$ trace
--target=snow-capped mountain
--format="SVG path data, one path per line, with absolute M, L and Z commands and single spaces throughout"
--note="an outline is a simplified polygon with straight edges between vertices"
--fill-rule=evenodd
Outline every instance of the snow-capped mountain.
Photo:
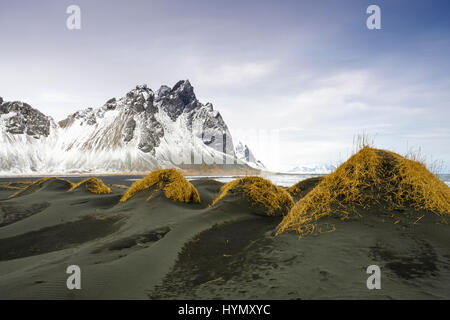
M 52 118 L 22 102 L 4 102 L 0 97 L 0 174 L 34 174 L 142 172 L 157 168 L 178 167 L 182 168 L 186 165 L 211 165 L 232 164 L 245 167 L 248 161 L 236 155 L 232 137 L 219 112 L 209 103 L 203 104 L 198 101 L 188 80 L 177 82 L 173 88 L 164 85 L 155 93 L 145 85 L 137 86 L 120 99 L 112 98 L 99 108 L 90 108 L 79 111 L 56 123 Z M 251 165 L 255 161 L 252 155 Z
M 315 164 L 313 165 L 297 166 L 287 171 L 287 173 L 308 174 L 326 174 L 330 173 L 336 169 L 336 167 L 332 165 L 326 164 Z
M 235 153 L 237 158 L 242 161 L 246 163 L 250 166 L 257 169 L 265 169 L 264 165 L 261 161 L 257 160 L 247 145 L 240 141 L 239 140 L 235 147 Z

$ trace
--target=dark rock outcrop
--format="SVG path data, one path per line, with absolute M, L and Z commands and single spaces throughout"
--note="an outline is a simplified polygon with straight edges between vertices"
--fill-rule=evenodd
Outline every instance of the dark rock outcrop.
M 52 119 L 44 115 L 44 114 L 25 103 L 16 101 L 12 102 L 3 102 L 3 98 L 0 105 L 0 114 L 8 114 L 10 115 L 4 123 L 7 132 L 13 134 L 26 134 L 38 140 L 42 136 L 47 137 L 50 133 Z

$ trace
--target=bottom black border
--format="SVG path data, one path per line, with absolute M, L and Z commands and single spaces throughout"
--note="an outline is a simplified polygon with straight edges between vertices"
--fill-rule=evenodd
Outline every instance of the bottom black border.
M 23 313 L 34 317 L 40 314 L 45 317 L 50 316 L 60 319 L 66 318 L 67 316 L 81 318 L 97 316 L 101 319 L 112 316 L 128 319 L 139 314 L 146 319 L 277 319 L 286 315 L 298 319 L 314 316 L 320 317 L 341 315 L 346 318 L 389 317 L 392 311 L 398 312 L 403 316 L 415 315 L 426 308 L 432 308 L 434 314 L 438 314 L 440 308 L 445 313 L 450 306 L 450 300 L 431 300 L 425 301 L 421 300 L 399 301 L 379 300 L 375 301 L 359 300 L 334 300 L 330 301 L 308 300 L 222 300 L 218 301 L 214 300 L 132 300 L 108 301 L 104 300 L 68 301 L 58 301 L 38 300 L 20 301 L 16 300 L 10 301 L 2 300 L 0 306 L 4 311 L 8 310 L 12 311 L 15 318 Z M 186 310 L 200 312 L 200 314 L 185 314 Z M 205 308 L 210 308 L 211 312 L 209 316 L 201 312 L 207 312 Z

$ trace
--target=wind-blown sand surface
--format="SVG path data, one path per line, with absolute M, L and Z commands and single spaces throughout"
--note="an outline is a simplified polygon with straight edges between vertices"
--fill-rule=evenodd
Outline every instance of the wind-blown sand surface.
M 8 199 L 17 189 L 0 188 L 0 299 L 261 299 L 450 299 L 450 240 L 449 225 L 441 223 L 442 219 L 434 214 L 411 211 L 411 215 L 421 218 L 415 225 L 408 219 L 394 223 L 390 212 L 379 212 L 376 208 L 360 213 L 364 216 L 343 221 L 332 217 L 324 218 L 321 222 L 335 225 L 335 232 L 312 235 L 299 239 L 297 233 L 286 233 L 273 237 L 282 217 L 264 217 L 257 214 L 243 201 L 230 196 L 212 207 L 208 206 L 219 194 L 222 183 L 213 180 L 201 179 L 192 182 L 200 194 L 201 204 L 188 204 L 173 202 L 159 193 L 146 202 L 149 192 L 142 192 L 122 204 L 119 200 L 126 189 L 112 185 L 112 194 L 98 195 L 82 190 L 67 191 L 65 184 L 50 181 L 34 192 L 19 197 Z M 381 266 L 381 290 L 368 290 L 366 268 L 373 264 Z M 70 265 L 78 265 L 81 269 L 81 290 L 68 290 L 66 268 Z

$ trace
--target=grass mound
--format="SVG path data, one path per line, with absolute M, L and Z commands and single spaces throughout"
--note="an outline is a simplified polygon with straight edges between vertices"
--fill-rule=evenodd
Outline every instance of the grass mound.
M 0 190 L 21 190 L 24 188 L 12 186 L 4 184 L 0 184 Z
M 195 202 L 200 203 L 200 197 L 198 192 L 194 186 L 185 178 L 181 172 L 175 169 L 162 169 L 153 171 L 140 180 L 133 183 L 120 200 L 120 202 L 125 202 L 139 192 L 148 189 L 154 190 L 147 200 L 150 200 L 154 192 L 163 191 L 166 197 L 175 201 L 187 203 Z
M 59 178 L 49 177 L 45 177 L 33 182 L 26 187 L 20 190 L 9 197 L 10 198 L 14 198 L 30 194 L 34 192 L 43 187 L 45 183 L 53 181 L 57 183 L 60 183 L 65 185 L 69 188 L 73 186 L 73 184 L 69 181 L 65 179 Z
M 78 183 L 73 185 L 72 187 L 69 191 L 77 190 L 78 189 L 83 188 L 88 191 L 95 194 L 109 194 L 111 193 L 111 189 L 103 183 L 103 181 L 97 178 L 93 177 L 85 179 Z
M 291 186 L 287 188 L 286 187 L 286 191 L 293 197 L 296 198 L 300 198 L 304 196 L 316 186 L 322 179 L 322 177 L 313 177 L 303 180 L 302 180 Z
M 316 227 L 315 222 L 322 217 L 338 214 L 343 220 L 353 213 L 358 214 L 357 209 L 368 209 L 376 206 L 391 210 L 406 209 L 410 208 L 432 212 L 442 216 L 450 216 L 450 188 L 427 169 L 423 163 L 411 160 L 392 152 L 373 148 L 365 146 L 329 175 L 323 178 L 317 186 L 303 198 L 299 200 L 279 225 L 278 234 L 290 230 L 296 230 L 301 236 L 313 231 Z
M 11 190 L 20 190 L 25 188 L 33 183 L 33 181 L 14 181 L 10 182 L 0 183 L 0 189 Z
M 292 197 L 283 188 L 273 185 L 270 181 L 258 176 L 248 176 L 246 177 L 236 179 L 224 185 L 221 189 L 220 195 L 212 202 L 211 206 L 213 206 L 230 193 L 235 193 L 240 194 L 246 198 L 253 207 L 262 207 L 267 215 L 271 216 L 274 215 L 285 215 L 291 208 L 294 204 Z

